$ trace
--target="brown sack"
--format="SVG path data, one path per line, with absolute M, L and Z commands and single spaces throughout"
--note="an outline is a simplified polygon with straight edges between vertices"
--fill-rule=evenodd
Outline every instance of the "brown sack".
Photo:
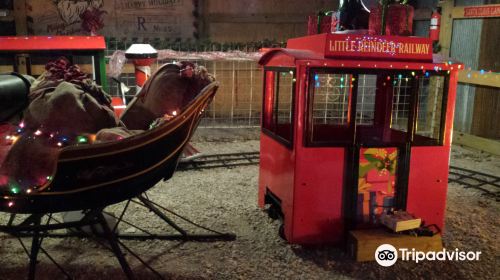
M 117 126 L 117 121 L 112 110 L 105 105 L 101 105 L 97 100 L 88 93 L 81 89 L 81 85 L 66 82 L 62 82 L 53 89 L 49 88 L 35 98 L 25 111 L 24 130 L 11 149 L 0 168 L 0 177 L 8 178 L 9 186 L 14 186 L 21 191 L 26 191 L 42 184 L 50 178 L 56 167 L 60 146 L 69 145 L 77 143 L 77 136 L 84 134 L 93 134 L 104 128 L 109 128 Z
M 85 133 L 95 133 L 101 129 L 117 126 L 117 121 L 113 112 L 108 106 L 100 104 L 95 98 L 75 84 L 66 82 L 61 82 L 50 92 L 46 92 L 37 96 L 30 104 L 25 112 L 24 122 L 26 129 L 34 131 L 38 129 L 48 133 L 52 133 L 72 137 Z
M 179 114 L 190 101 L 200 92 L 202 88 L 209 84 L 212 80 L 204 68 L 198 67 L 192 76 L 189 77 L 182 74 L 183 67 L 186 63 L 194 66 L 194 64 L 180 62 L 180 66 L 173 64 L 166 64 L 159 68 L 145 84 L 141 91 L 128 106 L 122 115 L 121 120 L 128 129 L 141 130 L 147 130 L 153 121 L 165 115 L 171 115 Z

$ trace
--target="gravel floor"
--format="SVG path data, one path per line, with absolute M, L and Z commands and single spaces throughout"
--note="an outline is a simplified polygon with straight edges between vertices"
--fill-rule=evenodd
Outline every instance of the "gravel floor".
M 238 240 L 229 242 L 133 241 L 123 241 L 167 279 L 421 279 L 499 279 L 500 256 L 499 231 L 499 203 L 480 195 L 477 191 L 450 184 L 448 194 L 447 219 L 447 230 L 444 238 L 445 248 L 452 249 L 483 251 L 479 262 L 399 262 L 389 268 L 384 268 L 374 263 L 357 263 L 349 260 L 340 249 L 329 247 L 309 248 L 288 244 L 277 236 L 279 222 L 268 219 L 266 213 L 257 207 L 257 190 L 258 166 L 245 166 L 229 169 L 220 169 L 178 171 L 170 181 L 160 183 L 148 193 L 151 198 L 162 205 L 203 225 L 219 231 L 236 233 Z M 75 279 L 124 279 L 117 261 L 110 252 L 94 242 L 86 239 L 47 239 L 43 245 Z M 207 154 L 252 151 L 257 151 L 260 147 L 253 131 L 245 131 L 238 133 L 202 129 L 195 139 L 195 146 Z M 27 272 L 28 260 L 17 240 L 5 234 L 0 234 L 0 279 L 24 279 Z M 480 154 L 455 146 L 451 160 L 454 165 L 466 167 L 493 174 L 500 174 L 500 158 L 485 154 Z M 151 214 L 136 206 L 131 206 L 127 214 L 127 219 L 156 232 L 172 232 Z M 64 279 L 63 275 L 45 256 L 41 255 L 37 279 Z M 126 255 L 138 279 L 156 279 L 154 275 L 131 256 Z M 181 225 L 193 232 L 206 233 L 180 221 Z M 120 231 L 128 233 L 138 233 L 131 227 L 123 226 Z M 108 211 L 118 213 L 123 204 L 110 207 Z M 0 214 L 0 220 L 4 222 L 8 215 Z

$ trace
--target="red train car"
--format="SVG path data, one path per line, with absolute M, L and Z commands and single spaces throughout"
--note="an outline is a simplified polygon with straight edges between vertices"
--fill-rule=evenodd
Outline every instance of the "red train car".
M 264 66 L 264 87 L 260 152 L 259 207 L 270 204 L 270 215 L 284 218 L 280 232 L 289 242 L 302 244 L 335 243 L 345 239 L 347 230 L 377 227 L 380 214 L 391 209 L 402 209 L 422 219 L 427 225 L 434 224 L 443 229 L 444 223 L 448 171 L 457 78 L 457 72 L 464 65 L 432 55 L 432 42 L 427 38 L 359 35 L 355 34 L 321 34 L 288 40 L 287 48 L 270 50 L 263 55 L 259 63 Z

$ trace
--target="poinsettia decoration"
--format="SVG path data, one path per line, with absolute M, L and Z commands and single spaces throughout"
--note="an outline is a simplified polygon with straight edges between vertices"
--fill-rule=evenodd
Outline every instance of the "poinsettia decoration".
M 397 150 L 391 153 L 389 153 L 386 149 L 376 148 L 368 148 L 364 153 L 364 157 L 368 162 L 361 163 L 359 167 L 359 178 L 364 178 L 370 170 L 375 169 L 377 170 L 380 176 L 386 175 L 388 173 L 393 176 L 396 174 L 397 164 Z M 390 181 L 388 183 L 387 193 L 392 193 L 392 185 Z M 370 186 L 363 186 L 369 189 Z
M 97 8 L 90 8 L 85 11 L 80 15 L 81 21 L 81 25 L 83 30 L 90 33 L 92 35 L 94 35 L 98 33 L 96 32 L 104 27 L 103 16 L 108 13 L 107 12 L 99 9 Z

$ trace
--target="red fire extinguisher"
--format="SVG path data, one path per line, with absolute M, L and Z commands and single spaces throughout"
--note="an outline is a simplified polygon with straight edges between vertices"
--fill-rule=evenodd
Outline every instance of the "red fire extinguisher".
M 440 26 L 441 16 L 441 15 L 438 9 L 434 9 L 432 15 L 431 14 L 430 28 L 429 37 L 434 41 L 439 41 Z

